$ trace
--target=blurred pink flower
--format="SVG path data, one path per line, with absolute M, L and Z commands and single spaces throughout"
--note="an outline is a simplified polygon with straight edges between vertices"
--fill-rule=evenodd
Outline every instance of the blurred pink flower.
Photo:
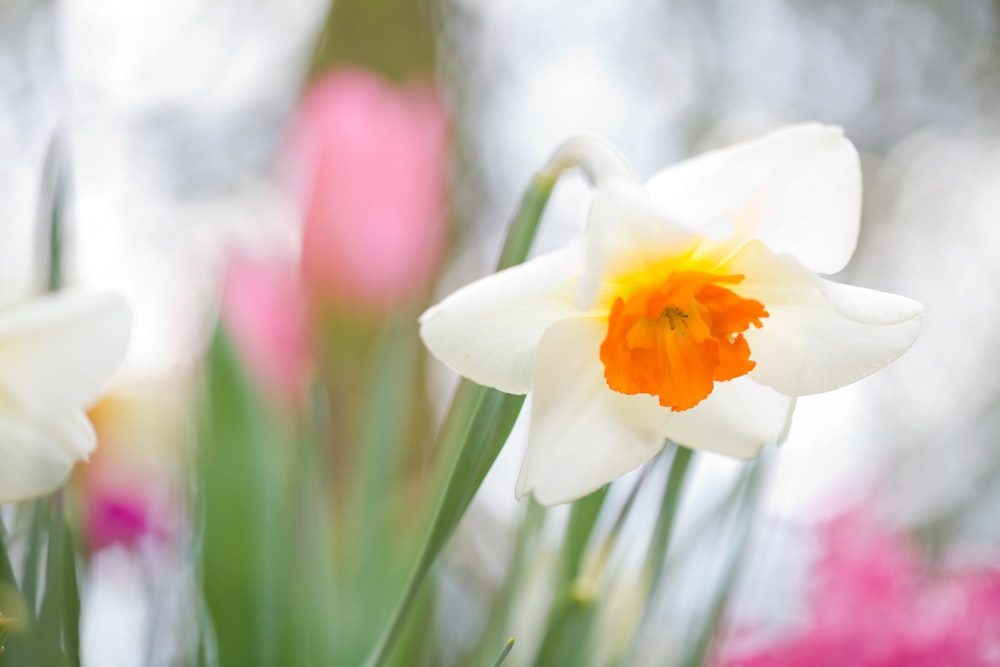
M 914 546 L 899 536 L 875 526 L 860 516 L 845 516 L 824 527 L 824 553 L 814 570 L 815 587 L 809 601 L 811 617 L 805 621 L 809 630 L 770 646 L 740 655 L 724 648 L 720 653 L 729 657 L 716 662 L 727 667 L 943 667 L 975 667 L 1000 664 L 1000 572 L 990 568 L 955 568 L 931 572 L 926 568 Z
M 160 533 L 154 526 L 148 500 L 137 494 L 98 492 L 88 502 L 85 524 L 86 541 L 90 550 L 95 552 L 113 544 L 121 544 L 128 548 L 135 548 L 143 537 Z
M 172 393 L 181 390 L 170 383 L 156 383 L 150 386 L 133 385 L 128 395 L 106 396 L 89 411 L 100 445 L 88 465 L 76 467 L 72 482 L 73 495 L 81 508 L 81 527 L 86 549 L 92 553 L 116 544 L 133 550 L 150 541 L 161 544 L 175 540 L 183 513 L 183 484 L 179 475 L 178 450 L 173 448 L 187 435 L 186 427 L 180 424 L 172 404 L 176 399 L 187 405 L 187 387 L 183 386 L 183 397 Z
M 448 119 L 435 90 L 428 85 L 396 89 L 373 74 L 358 70 L 340 70 L 316 80 L 306 92 L 291 129 L 286 166 L 303 208 L 305 223 L 301 266 L 310 288 L 339 304 L 375 308 L 412 296 L 426 284 L 442 252 L 445 230 L 448 154 Z
M 225 327 L 254 380 L 274 399 L 295 401 L 301 389 L 303 375 L 310 359 L 310 343 L 308 313 L 298 274 L 292 265 L 275 260 L 253 260 L 243 257 L 233 257 L 228 266 L 223 295 L 222 316 Z

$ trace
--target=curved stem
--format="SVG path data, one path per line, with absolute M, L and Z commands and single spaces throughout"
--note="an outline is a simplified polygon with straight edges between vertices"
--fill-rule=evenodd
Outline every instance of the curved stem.
M 569 139 L 559 146 L 540 174 L 554 179 L 567 168 L 580 167 L 594 188 L 601 189 L 616 182 L 631 185 L 640 185 L 641 183 L 617 148 L 599 137 L 588 135 L 579 135 Z

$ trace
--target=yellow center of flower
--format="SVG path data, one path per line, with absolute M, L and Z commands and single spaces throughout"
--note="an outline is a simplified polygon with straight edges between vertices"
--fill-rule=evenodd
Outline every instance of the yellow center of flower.
M 761 302 L 740 297 L 727 287 L 742 282 L 744 275 L 723 275 L 693 270 L 671 270 L 666 278 L 625 290 L 616 297 L 610 312 L 607 334 L 600 348 L 600 357 L 605 369 L 605 378 L 610 388 L 624 394 L 648 394 L 658 397 L 660 404 L 674 411 L 681 411 L 694 407 L 711 393 L 715 383 L 746 375 L 754 368 L 749 346 L 742 333 L 752 324 L 757 328 L 768 314 Z

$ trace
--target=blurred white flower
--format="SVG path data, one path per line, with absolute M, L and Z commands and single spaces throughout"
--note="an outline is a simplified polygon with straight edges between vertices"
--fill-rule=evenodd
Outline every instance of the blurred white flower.
M 548 504 L 573 500 L 644 464 L 662 448 L 664 440 L 747 459 L 785 436 L 797 396 L 827 391 L 852 383 L 888 364 L 910 347 L 919 331 L 923 307 L 908 298 L 835 283 L 816 276 L 841 270 L 853 254 L 859 229 L 861 197 L 860 165 L 856 151 L 839 129 L 811 124 L 794 126 L 724 150 L 713 151 L 663 170 L 642 186 L 612 147 L 590 137 L 572 140 L 556 153 L 552 165 L 580 164 L 596 188 L 586 230 L 562 249 L 467 285 L 423 314 L 420 333 L 431 352 L 466 378 L 509 393 L 533 393 L 528 448 L 516 491 Z
M 66 479 L 75 463 L 88 457 L 96 443 L 96 435 L 83 409 L 97 399 L 100 391 L 124 358 L 132 315 L 124 301 L 116 295 L 66 292 L 47 296 L 0 311 L 0 503 L 24 500 L 53 491 Z

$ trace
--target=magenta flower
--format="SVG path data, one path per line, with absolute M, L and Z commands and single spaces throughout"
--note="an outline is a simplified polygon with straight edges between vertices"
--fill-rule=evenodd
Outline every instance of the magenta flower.
M 848 516 L 829 523 L 824 530 L 824 553 L 814 570 L 815 587 L 809 597 L 809 617 L 802 623 L 806 629 L 762 649 L 742 653 L 724 647 L 719 653 L 726 657 L 716 662 L 727 667 L 976 667 L 1000 664 L 1000 572 L 992 568 L 943 568 L 932 570 L 922 561 L 916 548 L 899 536 L 876 527 L 861 517 Z
M 138 494 L 99 492 L 89 500 L 86 516 L 85 530 L 89 549 L 95 552 L 113 544 L 120 544 L 128 548 L 135 548 L 143 537 L 159 532 L 153 528 L 154 522 L 151 516 L 147 500 Z
M 307 90 L 292 125 L 287 160 L 291 179 L 303 206 L 305 222 L 302 256 L 303 271 L 310 288 L 336 303 L 371 308 L 407 298 L 425 286 L 443 250 L 449 141 L 447 116 L 432 87 L 395 88 L 374 75 L 360 70 L 343 70 L 324 75 Z

